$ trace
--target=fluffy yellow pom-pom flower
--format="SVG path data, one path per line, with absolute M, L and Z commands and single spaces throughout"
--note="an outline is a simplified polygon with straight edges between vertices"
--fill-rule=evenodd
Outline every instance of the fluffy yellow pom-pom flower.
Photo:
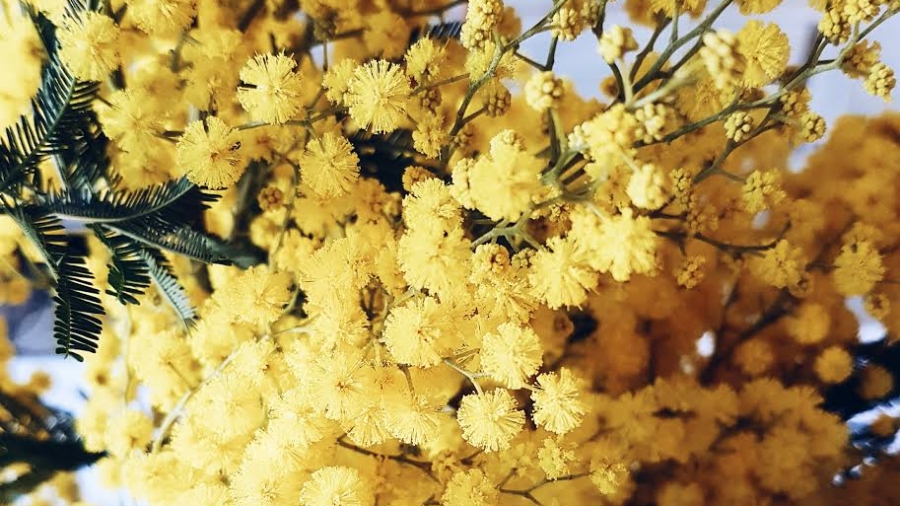
M 299 499 L 302 506 L 368 506 L 374 504 L 374 496 L 371 488 L 360 476 L 359 471 L 354 468 L 339 466 L 331 466 L 322 468 L 312 473 L 311 478 L 302 488 Z
M 657 238 L 651 227 L 651 220 L 644 216 L 635 217 L 633 211 L 627 207 L 618 215 L 610 217 L 597 215 L 590 211 L 585 210 L 573 215 L 573 227 L 571 234 L 575 239 L 579 252 L 591 267 L 601 272 L 608 272 L 617 282 L 628 281 L 632 274 L 646 274 L 652 272 L 657 266 L 656 256 Z
M 580 425 L 586 412 L 584 403 L 580 396 L 581 382 L 569 369 L 563 368 L 557 373 L 545 373 L 538 376 L 537 381 L 540 388 L 532 392 L 532 398 L 534 405 L 533 419 L 537 425 L 557 434 L 565 434 Z
M 762 281 L 777 288 L 782 288 L 796 286 L 801 281 L 806 262 L 802 248 L 792 246 L 787 240 L 781 240 L 773 247 L 766 250 L 761 257 L 752 258 L 749 265 L 752 272 Z
M 19 115 L 29 103 L 29 99 L 36 93 L 41 83 L 41 67 L 46 57 L 46 51 L 34 25 L 25 17 L 9 19 L 10 24 L 0 18 L 0 54 L 4 58 L 11 57 L 15 58 L 15 65 L 4 69 L 4 77 L 0 81 L 0 130 L 19 119 Z
M 153 432 L 153 423 L 145 414 L 139 411 L 129 410 L 110 420 L 106 430 L 105 439 L 108 450 L 114 455 L 124 457 L 133 449 L 142 449 L 150 442 Z
M 737 3 L 740 9 L 741 14 L 760 14 L 768 12 L 776 8 L 780 4 L 782 0 L 737 0 Z
M 484 472 L 477 468 L 465 471 L 459 471 L 453 474 L 441 498 L 441 505 L 446 506 L 493 506 L 499 504 L 500 497 L 499 491 L 491 482 Z
M 824 383 L 840 383 L 850 376 L 853 370 L 853 358 L 847 351 L 838 346 L 832 346 L 824 350 L 816 359 L 814 366 L 817 375 Z
M 488 452 L 500 451 L 509 448 L 511 439 L 521 431 L 525 421 L 524 413 L 517 409 L 516 401 L 506 389 L 496 389 L 485 393 L 471 394 L 463 397 L 457 415 L 457 419 L 462 430 L 463 438 L 471 444 Z
M 876 284 L 884 277 L 885 269 L 882 259 L 878 251 L 870 241 L 859 241 L 844 245 L 834 263 L 835 267 L 833 275 L 836 290 L 843 295 L 849 296 L 865 294 L 872 290 Z
M 344 98 L 349 108 L 350 116 L 358 123 L 368 128 L 374 133 L 389 132 L 397 129 L 406 114 L 406 102 L 411 90 L 406 76 L 399 66 L 383 60 L 378 60 L 356 67 Z
M 503 131 L 492 139 L 489 156 L 482 156 L 472 165 L 468 172 L 468 180 L 472 199 L 477 207 L 487 216 L 493 220 L 506 219 L 512 221 L 518 219 L 531 203 L 532 196 L 541 189 L 540 175 L 546 163 L 523 149 L 518 140 L 518 136 L 511 131 Z
M 197 0 L 131 0 L 128 4 L 128 15 L 139 29 L 151 35 L 172 35 L 189 28 L 194 17 L 197 13 Z
M 194 121 L 188 125 L 176 147 L 177 164 L 182 172 L 194 183 L 214 189 L 221 189 L 231 186 L 240 178 L 245 167 L 243 157 L 240 150 L 241 145 L 237 133 L 217 117 L 211 116 L 205 121 Z
M 349 141 L 343 136 L 329 132 L 317 139 L 313 139 L 307 144 L 306 149 L 299 159 L 302 181 L 321 197 L 325 198 L 342 196 L 350 192 L 359 176 L 359 159 Z
M 120 65 L 119 38 L 120 30 L 112 18 L 95 12 L 84 12 L 73 18 L 69 18 L 59 31 L 58 36 L 61 44 L 60 57 L 75 77 L 83 80 L 94 81 L 103 81 Z
M 454 328 L 453 315 L 432 297 L 426 297 L 413 300 L 392 309 L 386 320 L 382 338 L 387 348 L 399 363 L 412 365 L 418 367 L 429 367 L 440 363 L 442 356 L 447 355 L 461 343 L 458 333 Z
M 294 71 L 297 64 L 293 59 L 283 54 L 261 54 L 252 59 L 241 69 L 240 78 L 247 86 L 238 87 L 237 97 L 241 104 L 255 119 L 269 123 L 281 124 L 287 121 L 299 114 L 304 109 L 301 100 L 303 89 L 302 75 Z
M 738 49 L 746 64 L 742 79 L 743 86 L 748 88 L 762 86 L 770 83 L 785 71 L 790 53 L 790 47 L 788 37 L 775 23 L 764 25 L 761 21 L 751 20 L 737 34 Z
M 508 388 L 518 389 L 523 387 L 527 378 L 536 373 L 542 362 L 542 351 L 539 338 L 535 332 L 529 327 L 522 327 L 513 323 L 504 323 L 497 327 L 497 333 L 487 333 L 483 340 L 481 351 L 481 364 L 484 370 Z
M 564 306 L 581 306 L 587 299 L 587 291 L 592 289 L 596 286 L 598 277 L 579 257 L 576 250 L 576 244 L 568 238 L 553 237 L 549 240 L 546 248 L 539 249 L 531 259 L 531 267 L 528 278 L 531 286 L 531 294 L 554 309 Z

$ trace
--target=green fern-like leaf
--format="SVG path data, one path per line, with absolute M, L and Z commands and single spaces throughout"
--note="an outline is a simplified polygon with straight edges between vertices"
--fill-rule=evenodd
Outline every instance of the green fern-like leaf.
M 107 150 L 109 141 L 104 134 L 91 105 L 98 96 L 99 84 L 78 81 L 66 69 L 59 56 L 59 46 L 54 25 L 42 14 L 28 10 L 46 48 L 48 58 L 42 71 L 42 83 L 31 105 L 32 111 L 0 135 L 0 207 L 12 216 L 41 254 L 55 290 L 56 318 L 53 332 L 58 344 L 57 352 L 82 360 L 81 352 L 91 352 L 96 349 L 102 326 L 103 307 L 93 277 L 80 253 L 73 253 L 62 221 L 85 223 L 110 250 L 109 292 L 124 303 L 136 303 L 152 282 L 188 326 L 195 312 L 187 295 L 161 251 L 166 250 L 207 263 L 237 263 L 243 266 L 258 263 L 260 259 L 202 231 L 197 225 L 209 203 L 219 198 L 182 179 L 134 192 L 122 191 L 119 177 L 111 173 Z M 48 195 L 37 175 L 39 165 L 48 160 L 52 161 L 61 179 L 63 191 Z M 100 0 L 68 0 L 67 17 L 102 8 Z M 26 187 L 30 190 L 26 198 L 23 191 Z
M 86 267 L 82 258 L 66 256 L 60 264 L 60 277 L 56 284 L 54 336 L 57 341 L 56 353 L 71 356 L 79 361 L 84 361 L 79 351 L 95 353 L 103 325 L 100 318 L 104 313 L 99 296 L 99 291 L 93 285 L 93 276 Z
M 151 282 L 147 266 L 141 256 L 140 246 L 130 239 L 114 232 L 98 224 L 89 226 L 98 238 L 107 248 L 110 252 L 112 262 L 109 266 L 108 281 L 110 288 L 106 293 L 115 296 L 122 304 L 139 304 L 138 296 L 143 294 Z
M 163 297 L 178 315 L 181 321 L 188 327 L 192 324 L 195 313 L 189 297 L 181 284 L 172 272 L 168 262 L 159 251 L 142 247 L 138 249 L 138 254 L 147 267 L 150 276 Z
M 48 60 L 43 69 L 42 84 L 32 102 L 31 114 L 21 116 L 17 123 L 7 128 L 0 142 L 0 193 L 18 187 L 36 172 L 40 162 L 51 156 L 55 156 L 63 178 L 73 185 L 84 186 L 99 175 L 97 164 L 75 164 L 86 153 L 105 153 L 105 141 L 91 106 L 99 88 L 99 84 L 78 81 L 69 73 L 59 57 L 56 30 L 52 23 L 43 15 L 32 12 L 32 18 L 48 54 Z
M 185 226 L 172 228 L 170 223 L 157 221 L 152 216 L 145 219 L 118 224 L 109 227 L 123 234 L 152 248 L 169 251 L 205 263 L 231 264 L 234 248 L 220 239 Z
M 173 229 L 198 218 L 204 210 L 208 208 L 208 203 L 218 200 L 218 196 L 204 192 L 184 177 L 158 185 L 131 192 L 123 191 L 108 191 L 98 194 L 86 189 L 71 190 L 47 197 L 42 204 L 44 208 L 67 220 L 106 224 L 114 224 L 142 219 L 152 216 L 158 225 L 163 222 L 171 224 L 163 228 Z
M 94 286 L 94 277 L 86 267 L 83 258 L 69 254 L 67 236 L 60 220 L 54 216 L 42 213 L 37 207 L 10 207 L 4 199 L 3 204 L 6 211 L 17 223 L 25 234 L 39 250 L 45 258 L 48 269 L 54 284 L 56 309 L 53 335 L 57 341 L 57 352 L 74 358 L 80 361 L 84 358 L 77 352 L 82 351 L 92 352 L 96 349 L 102 327 L 99 317 L 104 314 L 98 291 Z
M 68 241 L 61 220 L 52 215 L 42 213 L 33 207 L 21 206 L 13 207 L 4 199 L 2 203 L 6 213 L 16 221 L 23 233 L 38 250 L 44 259 L 52 280 L 56 282 L 60 277 L 59 266 L 67 251 Z

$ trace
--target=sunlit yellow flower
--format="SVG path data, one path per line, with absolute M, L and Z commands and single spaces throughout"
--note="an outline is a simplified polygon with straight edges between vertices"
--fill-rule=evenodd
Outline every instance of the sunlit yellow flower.
M 310 140 L 299 160 L 302 181 L 306 184 L 321 197 L 328 198 L 343 196 L 351 190 L 359 175 L 359 159 L 350 143 L 345 137 L 328 132 L 320 138 Z
M 375 501 L 370 488 L 360 476 L 357 468 L 341 467 L 324 467 L 314 472 L 307 483 L 303 487 L 300 493 L 300 505 L 305 506 L 371 506 Z
M 377 60 L 358 66 L 354 71 L 353 76 L 348 85 L 344 99 L 349 108 L 350 116 L 361 125 L 371 129 L 375 133 L 392 131 L 398 128 L 406 113 L 406 102 L 410 92 L 409 82 L 399 66 L 383 60 Z
M 586 413 L 586 408 L 581 397 L 582 382 L 568 368 L 563 368 L 557 373 L 545 373 L 538 376 L 537 380 L 539 388 L 532 392 L 532 398 L 536 404 L 532 415 L 537 425 L 557 434 L 563 434 L 572 430 L 581 424 L 583 418 Z
M 241 86 L 238 90 L 237 97 L 243 107 L 256 119 L 269 123 L 283 123 L 294 117 L 303 110 L 304 105 L 301 100 L 303 92 L 303 77 L 294 70 L 297 64 L 293 59 L 283 54 L 263 54 L 256 56 L 241 69 L 240 78 L 247 86 Z
M 244 171 L 244 160 L 240 152 L 241 145 L 237 133 L 217 117 L 210 117 L 205 121 L 195 121 L 189 124 L 176 147 L 177 162 L 180 169 L 193 183 L 215 189 L 225 188 L 235 183 Z
M 94 12 L 84 12 L 73 18 L 69 18 L 58 33 L 61 46 L 60 56 L 71 72 L 80 79 L 92 81 L 103 81 L 120 65 L 119 28 L 113 20 L 108 16 Z
M 511 439 L 521 430 L 525 420 L 523 412 L 517 409 L 515 400 L 506 389 L 496 389 L 488 392 L 463 396 L 457 416 L 464 437 L 469 443 L 488 452 L 503 450 L 509 448 Z

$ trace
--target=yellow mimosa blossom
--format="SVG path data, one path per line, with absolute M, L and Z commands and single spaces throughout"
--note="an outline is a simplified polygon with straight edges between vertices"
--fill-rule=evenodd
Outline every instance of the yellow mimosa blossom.
M 408 80 L 400 67 L 384 60 L 379 60 L 357 66 L 348 84 L 344 99 L 348 106 L 351 117 L 360 124 L 371 128 L 372 132 L 389 132 L 398 128 L 406 112 L 406 103 L 410 90 Z
M 896 504 L 897 469 L 887 450 L 898 420 L 856 415 L 896 394 L 892 355 L 899 330 L 897 272 L 900 267 L 900 114 L 832 117 L 821 109 L 821 73 L 842 73 L 861 84 L 853 93 L 890 99 L 896 87 L 890 29 L 900 16 L 900 0 L 561 0 L 523 7 L 501 0 L 452 1 L 266 0 L 0 0 L 0 189 L 0 305 L 16 305 L 50 290 L 56 307 L 53 334 L 60 350 L 98 347 L 84 369 L 86 403 L 73 426 L 87 451 L 100 453 L 101 480 L 140 505 L 267 506 L 859 505 Z M 19 374 L 15 356 L 26 321 L 0 318 L 1 427 L 37 441 L 68 431 L 67 420 L 33 420 L 51 383 L 47 373 Z M 79 498 L 68 471 L 48 480 L 17 501 L 37 505 Z M 789 41 L 786 18 L 815 18 L 810 37 Z M 29 475 L 23 464 L 0 465 L 8 486 Z M 567 43 L 594 37 L 595 52 Z
M 578 256 L 576 243 L 568 238 L 563 239 L 555 237 L 548 241 L 547 247 L 539 250 L 531 259 L 531 267 L 529 277 L 532 295 L 554 309 L 563 306 L 579 306 L 587 300 L 587 291 L 593 289 L 597 282 L 597 276 Z
M 780 0 L 738 0 L 737 3 L 742 14 L 760 14 L 768 12 L 774 9 L 783 2 Z
M 789 42 L 786 34 L 775 24 L 764 25 L 762 22 L 753 20 L 746 25 L 736 34 L 738 50 L 743 58 L 745 65 L 742 81 L 744 87 L 759 87 L 770 83 L 784 72 L 787 65 L 790 52 Z
M 739 50 L 739 40 L 732 32 L 725 30 L 719 30 L 714 32 L 707 32 L 703 37 L 703 46 L 700 50 L 699 54 L 709 74 L 719 89 L 724 89 L 739 83 L 744 73 L 745 66 L 744 55 Z
M 177 163 L 181 171 L 194 183 L 214 189 L 226 188 L 234 184 L 242 175 L 244 168 L 241 152 L 241 143 L 236 132 L 217 117 L 211 117 L 204 121 L 196 121 L 189 123 L 176 147 Z
M 510 323 L 505 323 L 498 326 L 496 333 L 489 333 L 484 336 L 480 355 L 482 367 L 493 377 L 510 389 L 522 388 L 529 377 L 537 372 L 542 362 L 540 342 L 536 333 L 529 327 L 523 327 Z
M 774 360 L 774 354 L 769 343 L 760 339 L 754 339 L 742 343 L 737 349 L 735 353 L 735 360 L 742 370 L 747 374 L 753 376 L 757 376 L 762 374 L 771 367 Z
M 41 83 L 41 67 L 47 55 L 36 29 L 25 17 L 23 16 L 0 21 L 0 55 L 6 58 L 15 58 L 17 64 L 6 70 L 10 74 L 0 81 L 0 129 L 11 125 L 27 107 L 29 101 L 37 91 Z
M 148 108 L 151 99 L 147 94 L 140 91 L 127 90 L 115 92 L 109 99 L 110 105 L 99 110 L 98 115 L 107 135 L 116 141 L 121 149 L 136 154 L 141 153 L 146 147 L 157 141 L 156 136 L 163 132 L 162 123 L 156 111 Z
M 611 217 L 599 216 L 589 211 L 579 213 L 573 216 L 573 227 L 572 234 L 585 261 L 600 272 L 608 272 L 617 281 L 626 281 L 634 274 L 647 274 L 656 267 L 657 235 L 651 230 L 651 221 L 645 216 L 634 216 L 632 209 L 623 209 L 621 214 Z
M 497 489 L 479 468 L 466 471 L 460 471 L 453 474 L 441 498 L 441 505 L 446 506 L 461 506 L 465 505 L 478 506 L 495 506 L 500 504 L 500 495 Z
M 318 139 L 311 139 L 299 160 L 302 181 L 321 197 L 328 198 L 343 196 L 351 190 L 359 175 L 359 159 L 350 143 L 345 137 L 328 132 Z
M 891 102 L 891 94 L 896 86 L 897 82 L 894 70 L 885 64 L 880 62 L 870 67 L 865 79 L 864 84 L 866 91 L 873 95 L 881 98 L 888 102 Z
M 492 141 L 489 155 L 480 157 L 468 170 L 467 177 L 471 198 L 476 207 L 493 220 L 516 220 L 526 211 L 531 202 L 533 195 L 541 189 L 540 175 L 545 166 L 544 162 L 525 150 L 520 144 L 511 141 L 511 132 L 501 132 Z
M 800 282 L 805 266 L 805 256 L 802 249 L 793 246 L 786 240 L 781 240 L 773 247 L 766 250 L 761 257 L 751 258 L 750 267 L 753 273 L 763 281 L 775 287 L 780 288 L 795 286 Z
M 406 69 L 407 75 L 413 79 L 420 85 L 424 85 L 438 80 L 443 73 L 446 54 L 445 48 L 434 39 L 426 37 L 421 39 L 414 44 L 407 50 L 404 58 L 406 62 Z
M 88 12 L 72 18 L 68 18 L 58 34 L 62 48 L 60 56 L 72 73 L 80 79 L 92 81 L 104 81 L 110 73 L 119 67 L 121 60 L 119 41 L 120 31 L 113 19 L 108 16 L 93 12 Z
M 786 326 L 789 334 L 801 344 L 814 344 L 823 340 L 827 335 L 831 326 L 831 316 L 823 305 L 813 302 L 808 302 L 799 307 L 795 314 L 790 317 L 786 320 Z
M 676 280 L 679 286 L 683 287 L 688 290 L 692 289 L 702 282 L 705 276 L 704 266 L 706 263 L 706 258 L 702 256 L 697 255 L 686 257 L 679 266 L 676 272 Z
M 543 444 L 537 453 L 541 470 L 545 473 L 548 479 L 553 480 L 569 474 L 571 465 L 575 459 L 575 451 L 571 445 L 561 445 L 555 438 L 548 437 L 543 440 Z
M 781 174 L 776 170 L 769 170 L 765 171 L 754 171 L 747 178 L 742 188 L 742 195 L 745 208 L 749 213 L 754 214 L 767 209 L 771 204 L 776 204 L 785 198 L 785 193 L 781 188 Z
M 840 253 L 834 261 L 835 268 L 833 272 L 835 287 L 839 293 L 849 296 L 860 295 L 870 292 L 878 282 L 883 279 L 885 271 L 881 256 L 877 250 L 870 241 L 861 241 L 844 244 L 841 249 Z
M 563 368 L 557 373 L 545 373 L 538 376 L 537 381 L 539 388 L 532 392 L 532 398 L 535 404 L 533 416 L 535 423 L 557 434 L 563 434 L 572 430 L 580 425 L 586 412 L 586 407 L 580 396 L 580 392 L 583 386 L 580 380 L 567 368 Z
M 871 68 L 877 64 L 880 60 L 881 54 L 881 45 L 877 42 L 863 41 L 852 46 L 848 52 L 841 66 L 841 70 L 851 78 L 860 78 L 865 79 L 869 73 Z
M 630 28 L 624 28 L 618 25 L 614 25 L 604 31 L 599 41 L 599 45 L 598 49 L 600 54 L 607 63 L 611 63 L 623 57 L 625 53 L 639 48 Z
M 525 419 L 524 413 L 517 409 L 516 401 L 506 389 L 495 389 L 484 393 L 471 394 L 463 397 L 457 415 L 463 438 L 472 445 L 482 449 L 486 452 L 502 451 L 508 448 L 513 437 L 522 430 Z
M 129 410 L 110 420 L 106 430 L 106 447 L 115 455 L 124 457 L 133 449 L 142 450 L 150 442 L 153 431 L 153 423 L 145 414 L 138 411 Z
M 374 504 L 374 498 L 370 488 L 360 475 L 357 469 L 348 467 L 339 466 L 337 467 L 324 467 L 312 473 L 310 480 L 305 483 L 300 493 L 300 504 L 304 506 L 370 506 Z
M 662 207 L 667 201 L 671 192 L 671 181 L 667 174 L 658 166 L 653 164 L 644 164 L 634 171 L 629 180 L 626 192 L 635 207 L 653 210 Z
M 387 348 L 398 362 L 419 367 L 427 367 L 439 364 L 443 356 L 449 356 L 455 348 L 461 344 L 461 337 L 453 326 L 454 312 L 438 302 L 431 296 L 410 301 L 393 309 L 387 317 L 382 338 Z
M 490 40 L 491 32 L 500 21 L 503 13 L 504 3 L 500 0 L 478 0 L 469 4 L 466 14 L 466 18 L 462 28 L 460 39 L 464 47 L 471 49 L 483 47 L 486 41 Z
M 459 284 L 467 275 L 466 268 L 471 259 L 471 241 L 465 238 L 461 229 L 455 228 L 446 231 L 435 223 L 428 228 L 416 229 L 406 232 L 400 239 L 398 245 L 399 266 L 410 286 L 427 289 L 441 294 L 448 295 L 465 287 Z
M 197 0 L 136 0 L 129 3 L 129 15 L 140 29 L 152 35 L 170 35 L 189 28 L 197 11 Z
M 422 395 L 410 397 L 405 396 L 401 399 L 395 399 L 387 405 L 382 416 L 384 426 L 389 433 L 405 444 L 414 445 L 423 445 L 438 436 L 442 415 L 439 408 L 434 401 Z
M 859 387 L 859 394 L 865 399 L 870 400 L 882 398 L 894 389 L 895 380 L 891 371 L 879 365 L 872 364 L 864 367 L 861 372 L 861 379 Z
M 298 63 L 284 54 L 263 54 L 256 56 L 241 69 L 240 78 L 245 85 L 238 88 L 237 97 L 243 107 L 256 119 L 269 123 L 283 123 L 298 115 L 303 109 L 303 76 L 294 70 Z
M 322 80 L 322 84 L 326 91 L 325 94 L 328 100 L 335 104 L 342 104 L 354 72 L 358 66 L 358 62 L 349 58 L 345 58 L 329 68 Z
M 524 89 L 526 100 L 531 108 L 539 112 L 544 112 L 552 108 L 559 103 L 564 91 L 563 84 L 561 80 L 555 77 L 553 73 L 548 71 L 537 73 L 527 81 Z
M 608 462 L 598 459 L 591 461 L 591 469 L 590 478 L 601 494 L 605 496 L 614 496 L 618 494 L 626 484 L 630 474 L 624 463 L 620 462 Z

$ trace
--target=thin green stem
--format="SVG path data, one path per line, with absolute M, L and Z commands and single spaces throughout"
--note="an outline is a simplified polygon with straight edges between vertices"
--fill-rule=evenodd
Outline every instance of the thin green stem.
M 484 393 L 481 387 L 477 381 L 473 374 L 464 369 L 459 366 L 453 361 L 449 359 L 443 359 L 442 362 L 450 367 L 468 379 L 475 389 L 478 394 L 481 395 Z
M 503 56 L 510 50 L 517 50 L 521 42 L 545 30 L 548 22 L 559 9 L 565 4 L 567 0 L 560 0 L 555 3 L 548 13 L 530 28 L 510 42 L 504 45 L 498 43 L 491 61 L 485 73 L 477 79 L 469 84 L 458 111 L 453 125 L 449 133 L 451 138 L 457 134 L 464 124 L 468 107 L 476 92 L 494 77 Z M 447 156 L 442 158 L 449 159 L 449 151 Z
M 544 71 L 547 70 L 544 65 L 532 59 L 517 51 L 514 51 L 514 56 L 520 59 L 536 69 L 540 71 Z
M 381 454 L 364 448 L 361 448 L 344 440 L 345 438 L 341 437 L 336 440 L 337 445 L 349 450 L 365 455 L 380 458 L 385 458 L 396 461 L 396 462 L 414 467 L 422 471 L 433 481 L 438 481 L 432 473 L 430 463 L 421 461 L 417 461 L 409 458 L 404 455 Z
M 668 46 L 654 63 L 648 71 L 634 86 L 634 91 L 636 92 L 641 90 L 651 82 L 658 78 L 659 71 L 677 50 L 695 38 L 702 36 L 734 0 L 723 0 L 700 24 L 684 36 L 676 40 Z
M 636 57 L 629 76 L 632 81 L 636 78 L 636 74 L 647 56 L 652 52 L 659 37 L 672 20 L 668 19 L 659 19 L 651 36 L 644 48 L 640 51 Z M 677 10 L 678 2 L 675 2 Z
M 555 63 L 556 52 L 558 43 L 558 37 L 554 36 L 551 40 L 547 58 L 546 62 L 544 66 L 545 70 L 552 70 Z
M 422 93 L 434 88 L 436 88 L 459 81 L 465 79 L 469 77 L 469 73 L 461 74 L 425 85 L 421 86 L 415 90 L 412 94 L 414 96 Z

